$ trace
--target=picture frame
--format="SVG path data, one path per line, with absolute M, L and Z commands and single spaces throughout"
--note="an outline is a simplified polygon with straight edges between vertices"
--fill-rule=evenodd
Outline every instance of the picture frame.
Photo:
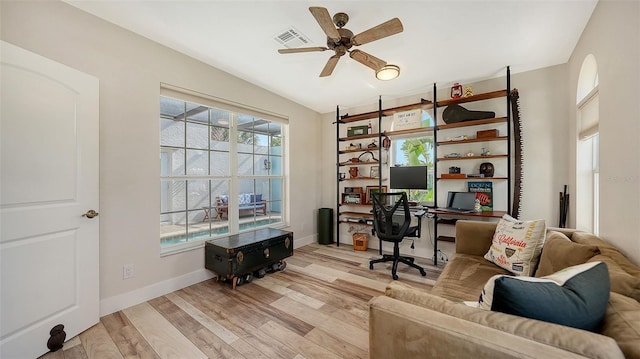
M 367 186 L 366 189 L 366 195 L 365 200 L 367 204 L 371 204 L 372 202 L 372 194 L 382 192 L 382 193 L 386 193 L 387 192 L 387 188 L 386 184 L 381 186 Z
M 378 178 L 379 176 L 379 166 L 371 166 L 370 169 L 370 177 L 373 178 Z

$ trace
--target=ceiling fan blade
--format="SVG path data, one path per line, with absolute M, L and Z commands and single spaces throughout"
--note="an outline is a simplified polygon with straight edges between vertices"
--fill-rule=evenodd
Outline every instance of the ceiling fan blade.
M 331 75 L 338 62 L 341 56 L 335 55 L 331 57 L 330 57 L 325 66 L 320 74 L 320 77 L 326 77 Z
M 352 50 L 350 53 L 350 57 L 359 62 L 369 67 L 375 71 L 379 70 L 381 68 L 387 64 L 386 61 L 380 59 L 363 51 L 359 50 Z
M 281 54 L 295 53 L 308 52 L 312 52 L 329 50 L 328 48 L 324 47 L 307 47 L 303 48 L 296 48 L 284 49 L 280 49 L 277 51 Z
M 352 39 L 352 43 L 355 45 L 360 45 L 364 44 L 386 37 L 399 33 L 403 31 L 403 26 L 401 22 L 398 18 L 394 18 L 390 20 L 372 28 L 356 35 Z
M 330 38 L 335 42 L 340 42 L 341 37 L 335 26 L 329 13 L 327 9 L 323 7 L 310 7 L 309 9 L 312 14 L 326 35 Z

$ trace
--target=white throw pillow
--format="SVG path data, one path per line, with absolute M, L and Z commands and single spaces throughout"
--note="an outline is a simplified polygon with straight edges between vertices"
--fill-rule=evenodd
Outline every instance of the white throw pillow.
M 497 225 L 489 251 L 485 254 L 484 258 L 505 269 L 517 276 L 532 276 L 537 266 L 542 248 L 546 237 L 546 225 L 544 220 L 521 221 L 505 214 Z

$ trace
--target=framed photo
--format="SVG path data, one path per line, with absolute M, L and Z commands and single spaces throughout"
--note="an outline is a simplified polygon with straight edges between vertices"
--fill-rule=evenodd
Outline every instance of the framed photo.
M 381 193 L 386 193 L 387 191 L 387 187 L 388 186 L 385 185 L 381 186 L 367 186 L 366 189 L 366 195 L 365 199 L 367 204 L 371 204 L 372 202 L 372 194 L 378 193 L 383 192 Z
M 371 166 L 370 169 L 370 177 L 373 178 L 378 178 L 379 176 L 379 166 Z

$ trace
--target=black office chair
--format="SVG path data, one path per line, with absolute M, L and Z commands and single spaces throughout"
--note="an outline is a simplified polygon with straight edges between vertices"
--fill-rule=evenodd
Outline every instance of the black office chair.
M 394 243 L 394 248 L 393 255 L 385 254 L 379 259 L 371 260 L 369 266 L 373 271 L 373 264 L 383 262 L 393 262 L 392 271 L 392 277 L 395 281 L 399 278 L 396 274 L 398 263 L 401 262 L 419 270 L 422 276 L 426 276 L 426 271 L 421 267 L 414 263 L 414 258 L 410 257 L 400 256 L 399 249 L 399 243 L 406 237 L 420 237 L 421 219 L 424 214 L 424 210 L 417 213 L 418 221 L 418 226 L 410 226 L 411 222 L 411 214 L 406 193 L 403 192 L 399 193 L 376 193 L 372 194 L 373 203 L 374 225 L 374 230 L 379 239 Z

